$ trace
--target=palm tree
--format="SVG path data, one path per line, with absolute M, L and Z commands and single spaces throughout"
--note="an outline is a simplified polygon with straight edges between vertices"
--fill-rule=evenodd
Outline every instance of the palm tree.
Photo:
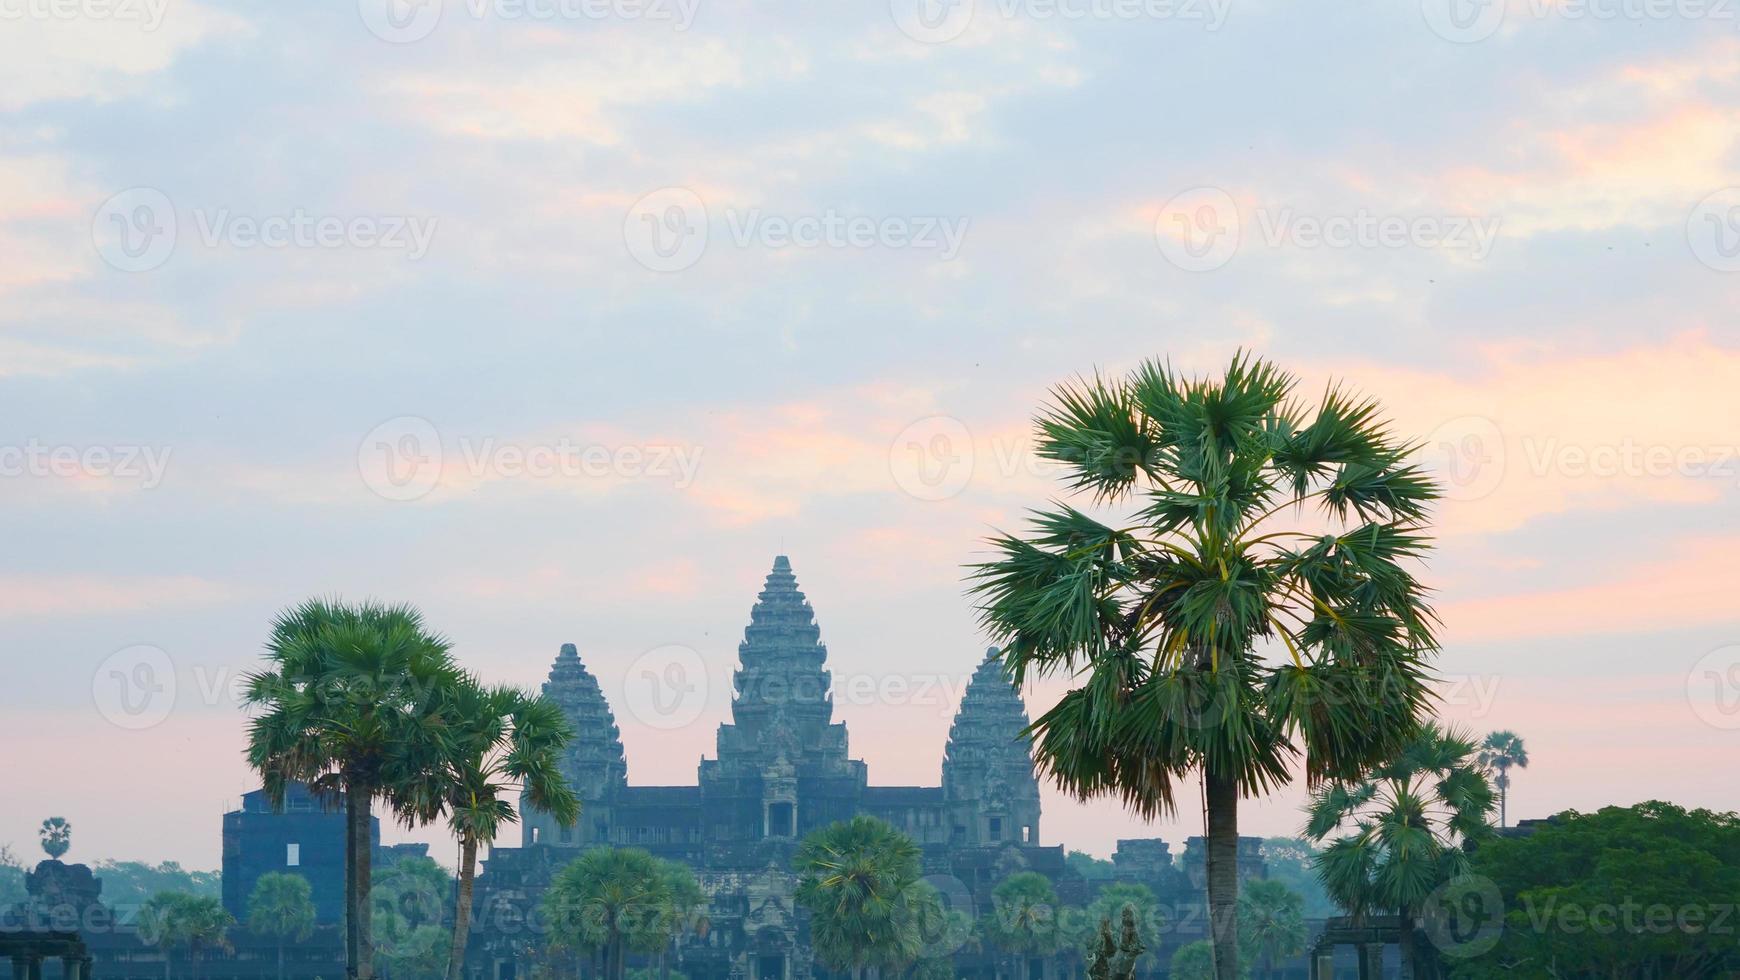
M 1438 491 L 1381 423 L 1379 406 L 1331 386 L 1311 410 L 1294 399 L 1295 379 L 1242 353 L 1218 379 L 1184 379 L 1163 363 L 1147 362 L 1124 380 L 1092 379 L 1062 386 L 1036 421 L 1039 456 L 1061 463 L 1071 487 L 1125 513 L 1110 525 L 1061 502 L 1034 517 L 1030 539 L 1000 534 L 991 541 L 995 556 L 972 571 L 982 617 L 1015 681 L 1059 672 L 1080 677 L 1082 683 L 1031 725 L 1037 760 L 1059 786 L 1082 799 L 1114 794 L 1144 818 L 1175 812 L 1176 782 L 1200 773 L 1204 795 L 1207 876 L 1216 977 L 1237 976 L 1237 814 L 1240 797 L 1260 796 L 1291 780 L 1290 763 L 1302 753 L 1307 785 L 1347 776 L 1392 754 L 1416 731 L 1428 699 L 1425 659 L 1436 647 L 1424 590 L 1403 565 L 1427 552 L 1426 509 Z
M 1429 725 L 1389 763 L 1376 767 L 1368 778 L 1353 782 L 1334 782 L 1319 789 L 1311 798 L 1306 835 L 1319 843 L 1338 831 L 1342 832 L 1314 860 L 1315 869 L 1331 897 L 1357 919 L 1373 913 L 1394 912 L 1402 920 L 1403 977 L 1419 974 L 1423 952 L 1414 941 L 1414 920 L 1428 896 L 1442 884 L 1469 872 L 1468 846 L 1492 835 L 1488 816 L 1494 807 L 1493 791 L 1474 758 L 1476 745 L 1468 734 Z
M 1245 947 L 1246 959 L 1262 962 L 1265 976 L 1274 977 L 1278 960 L 1293 956 L 1302 951 L 1307 937 L 1307 930 L 1303 916 L 1304 898 L 1281 881 L 1270 879 L 1257 879 L 1245 884 L 1239 899 L 1240 938 Z
M 1505 828 L 1507 819 L 1507 794 L 1510 781 L 1509 769 L 1514 768 L 1527 768 L 1529 760 L 1523 738 L 1508 730 L 1490 732 L 1481 744 L 1477 762 L 1482 768 L 1494 774 L 1494 783 L 1499 791 L 1500 826 Z
M 342 796 L 347 815 L 346 916 L 347 977 L 366 980 L 373 975 L 373 946 L 369 890 L 371 882 L 371 804 L 376 797 L 389 801 L 407 822 L 432 819 L 433 813 L 399 808 L 396 803 L 439 762 L 446 745 L 440 716 L 441 693 L 461 682 L 444 639 L 430 632 L 414 607 L 312 599 L 277 616 L 266 649 L 267 668 L 247 675 L 246 705 L 262 712 L 251 720 L 247 760 L 260 774 L 269 801 L 281 808 L 287 784 L 303 780 L 327 800 Z
M 200 955 L 206 949 L 231 949 L 226 931 L 235 921 L 217 898 L 177 892 L 159 892 L 146 902 L 140 913 L 140 932 L 163 952 L 165 980 L 170 978 L 170 951 L 177 946 L 188 949 L 191 978 L 197 980 Z
M 308 881 L 300 875 L 283 872 L 268 872 L 258 879 L 248 901 L 248 929 L 259 935 L 268 935 L 277 937 L 277 975 L 282 980 L 284 973 L 284 948 L 287 940 L 301 941 L 307 939 L 313 929 L 316 913 L 311 898 L 311 888 Z
M 552 702 L 508 686 L 485 687 L 470 675 L 462 675 L 457 682 L 443 689 L 439 715 L 445 727 L 444 751 L 436 765 L 411 774 L 409 784 L 402 787 L 394 806 L 405 823 L 416 823 L 444 812 L 461 847 L 455 917 L 446 972 L 447 980 L 460 980 L 469 933 L 478 846 L 493 844 L 502 827 L 519 819 L 511 799 L 521 793 L 525 804 L 548 812 L 562 825 L 571 826 L 579 816 L 580 804 L 560 771 L 560 752 L 574 735 L 561 709 Z
M 62 817 L 57 816 L 44 819 L 39 830 L 39 837 L 42 848 L 52 860 L 58 861 L 70 848 L 70 837 L 72 825 Z
M 983 932 L 993 945 L 1010 955 L 1017 964 L 1016 975 L 1019 980 L 1028 980 L 1030 958 L 1051 956 L 1060 946 L 1058 899 L 1049 879 L 1035 872 L 1019 872 L 1006 878 L 993 889 L 992 908 L 982 925 Z
M 709 898 L 689 867 L 678 862 L 661 861 L 661 870 L 665 878 L 665 888 L 670 939 L 667 945 L 659 951 L 660 975 L 667 980 L 670 975 L 670 956 L 684 935 L 691 933 L 704 937 L 710 924 L 706 914 Z
M 663 948 L 669 941 L 670 874 L 664 863 L 640 849 L 597 848 L 586 852 L 559 871 L 544 895 L 544 910 L 554 944 L 569 948 L 602 951 L 604 980 L 621 980 L 625 975 L 625 952 L 653 952 Z
M 865 970 L 899 970 L 917 959 L 924 941 L 917 920 L 925 910 L 918 906 L 928 897 L 920 886 L 919 848 L 912 840 L 882 820 L 862 815 L 815 830 L 799 844 L 793 864 L 800 877 L 795 897 L 811 914 L 811 940 L 815 955 L 826 967 L 862 978 Z

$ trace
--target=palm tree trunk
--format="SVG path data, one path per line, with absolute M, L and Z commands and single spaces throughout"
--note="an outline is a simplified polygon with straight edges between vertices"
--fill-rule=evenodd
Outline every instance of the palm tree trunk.
M 1207 887 L 1215 974 L 1216 980 L 1238 980 L 1238 966 L 1236 906 L 1238 887 L 1237 867 L 1238 845 L 1238 786 L 1235 778 L 1205 771 L 1206 823 L 1205 831 Z
M 278 980 L 284 980 L 284 943 L 281 936 L 277 948 L 277 972 Z
M 1420 976 L 1417 961 L 1417 953 L 1414 943 L 1412 916 L 1409 908 L 1405 904 L 1398 910 L 1399 928 L 1400 980 L 1413 980 Z
M 364 789 L 352 786 L 346 795 L 352 894 L 347 896 L 351 903 L 350 918 L 354 925 L 354 935 L 347 937 L 351 942 L 350 975 L 358 980 L 371 980 L 373 973 L 372 913 L 371 902 L 372 841 L 370 831 L 370 794 Z
M 469 930 L 477 849 L 476 837 L 467 834 L 461 842 L 461 855 L 453 931 L 449 962 L 446 974 L 447 980 L 459 980 L 463 973 L 463 966 Z

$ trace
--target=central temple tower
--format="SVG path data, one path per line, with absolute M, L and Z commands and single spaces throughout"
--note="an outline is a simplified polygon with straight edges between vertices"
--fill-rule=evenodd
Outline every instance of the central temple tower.
M 709 843 L 738 844 L 754 841 L 794 841 L 815 828 L 856 814 L 866 780 L 864 763 L 849 758 L 845 725 L 834 722 L 831 677 L 825 665 L 827 653 L 809 602 L 799 589 L 788 558 L 778 556 L 752 609 L 733 679 L 732 722 L 719 725 L 716 759 L 701 761 L 699 778 L 710 821 L 703 834 Z

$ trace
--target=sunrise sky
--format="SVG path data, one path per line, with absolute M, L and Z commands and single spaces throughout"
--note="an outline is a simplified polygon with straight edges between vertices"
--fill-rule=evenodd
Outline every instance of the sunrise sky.
M 575 642 L 615 703 L 635 784 L 689 783 L 727 713 L 730 670 L 755 595 L 775 555 L 787 553 L 817 612 L 852 741 L 875 783 L 935 783 L 958 692 L 986 647 L 960 580 L 992 528 L 1009 528 L 1063 486 L 1028 453 L 1029 417 L 1056 382 L 1157 357 L 1207 372 L 1244 347 L 1297 372 L 1307 397 L 1335 378 L 1378 398 L 1446 483 L 1437 554 L 1420 575 L 1438 590 L 1446 717 L 1475 730 L 1516 729 L 1533 757 L 1510 793 L 1512 818 L 1654 798 L 1728 810 L 1740 805 L 1740 406 L 1740 26 L 1710 5 L 1409 0 L 1395 3 L 673 0 L 381 0 L 256 4 L 155 0 L 0 0 L 0 841 L 33 860 L 40 819 L 61 814 L 75 825 L 72 855 L 219 865 L 219 814 L 251 787 L 233 682 L 256 662 L 273 612 L 313 593 L 413 601 L 485 678 L 535 685 L 563 642 Z M 1119 837 L 1200 834 L 1195 808 L 1154 824 L 1048 793 L 1041 838 L 1104 855 Z M 634 684 L 674 663 L 700 663 L 707 677 L 674 724 Z M 1296 833 L 1298 790 L 1244 807 L 1246 833 Z

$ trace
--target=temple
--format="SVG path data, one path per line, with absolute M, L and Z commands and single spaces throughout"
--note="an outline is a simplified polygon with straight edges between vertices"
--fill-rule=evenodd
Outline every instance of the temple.
M 814 613 L 785 556 L 777 557 L 753 608 L 739 648 L 730 721 L 718 728 L 715 757 L 701 759 L 694 786 L 631 786 L 626 757 L 611 705 L 572 643 L 561 646 L 542 692 L 562 707 L 576 731 L 563 770 L 584 804 L 578 826 L 566 828 L 525 806 L 520 848 L 494 847 L 479 878 L 480 932 L 471 946 L 467 972 L 483 980 L 503 980 L 532 970 L 533 947 L 518 930 L 491 924 L 522 921 L 553 873 L 583 849 L 600 846 L 636 847 L 691 866 L 712 898 L 706 938 L 684 950 L 682 970 L 688 978 L 808 978 L 816 975 L 793 894 L 792 856 L 803 836 L 832 822 L 867 813 L 886 820 L 921 844 L 925 871 L 952 901 L 989 909 L 991 889 L 1011 872 L 1033 869 L 1056 881 L 1063 901 L 1084 902 L 1098 886 L 1068 872 L 1062 847 L 1042 844 L 1039 787 L 1024 730 L 1029 718 L 992 649 L 976 669 L 951 727 L 938 786 L 871 786 L 865 762 L 851 757 L 846 726 L 835 720 L 826 651 Z M 1191 874 L 1174 866 L 1161 841 L 1124 841 L 1117 856 L 1118 878 L 1144 882 L 1163 896 L 1200 891 Z M 1246 874 L 1261 874 L 1255 839 L 1244 841 L 1250 861 Z

